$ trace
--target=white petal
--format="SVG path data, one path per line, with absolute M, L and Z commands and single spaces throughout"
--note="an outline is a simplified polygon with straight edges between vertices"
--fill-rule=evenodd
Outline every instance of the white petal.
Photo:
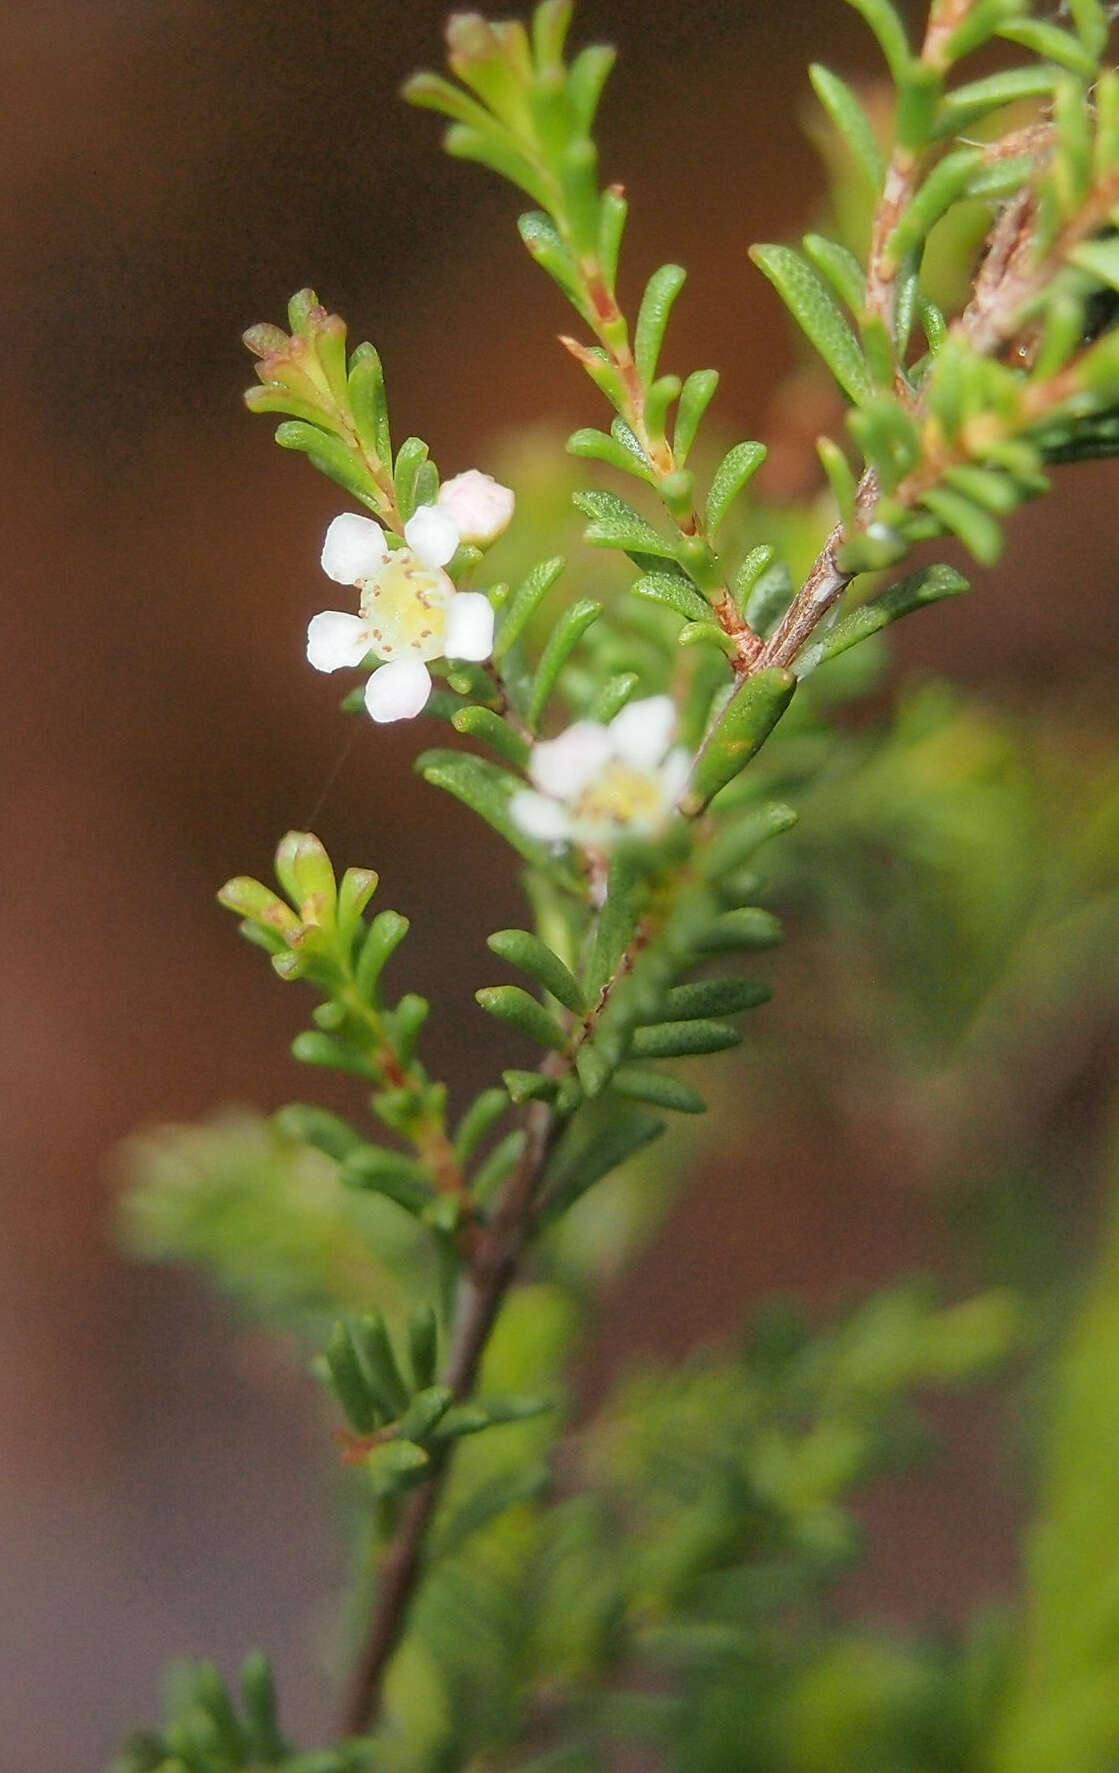
M 359 666 L 370 649 L 370 639 L 364 622 L 357 616 L 344 612 L 329 610 L 316 615 L 309 623 L 307 641 L 307 657 L 312 666 L 319 671 L 331 672 L 340 668 L 350 668 Z
M 353 513 L 345 513 L 335 518 L 328 527 L 321 556 L 322 569 L 334 582 L 355 585 L 360 580 L 374 576 L 386 559 L 388 552 L 383 531 L 373 520 Z
M 449 562 L 458 548 L 460 539 L 458 528 L 448 513 L 434 505 L 424 505 L 419 507 L 405 525 L 405 539 L 408 546 L 421 562 L 428 567 L 441 568 Z
M 492 653 L 494 635 L 494 611 L 487 597 L 481 592 L 458 592 L 449 605 L 444 638 L 444 653 L 447 658 L 469 661 L 483 661 Z
M 516 825 L 527 835 L 540 841 L 552 843 L 565 840 L 569 834 L 570 818 L 567 809 L 554 799 L 530 790 L 519 790 L 512 795 L 509 805 L 510 815 Z
M 628 704 L 613 718 L 609 729 L 614 754 L 635 769 L 648 770 L 656 768 L 664 757 L 675 731 L 677 712 L 672 697 L 659 695 Z
M 539 742 L 533 748 L 528 767 L 530 778 L 538 788 L 565 801 L 574 801 L 598 774 L 614 752 L 608 729 L 597 721 L 578 721 L 553 740 Z
M 426 705 L 432 686 L 432 680 L 425 664 L 418 659 L 405 657 L 386 663 L 374 671 L 367 683 L 364 697 L 367 710 L 375 722 L 386 723 L 418 715 Z
M 490 476 L 472 468 L 443 483 L 438 494 L 438 503 L 453 519 L 463 542 L 486 547 L 503 533 L 511 520 L 515 506 L 515 496 L 512 490 L 498 483 Z
M 685 788 L 691 773 L 693 758 L 684 747 L 675 747 L 670 751 L 661 768 L 660 774 L 667 807 L 674 808 Z

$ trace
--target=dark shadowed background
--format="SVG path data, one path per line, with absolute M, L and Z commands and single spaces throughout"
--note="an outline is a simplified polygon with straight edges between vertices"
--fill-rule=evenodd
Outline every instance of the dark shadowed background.
M 28 0 L 3 10 L 7 97 L 0 125 L 5 223 L 2 467 L 5 561 L 3 1239 L 0 1254 L 0 1747 L 4 1773 L 86 1773 L 154 1702 L 159 1666 L 171 1652 L 208 1652 L 229 1667 L 258 1639 L 274 1652 L 297 1732 L 327 1728 L 331 1694 L 305 1644 L 326 1632 L 337 1559 L 321 1515 L 328 1446 L 304 1376 L 262 1341 L 236 1340 L 200 1282 L 126 1264 L 113 1247 L 106 1154 L 137 1123 L 191 1118 L 225 1102 L 273 1106 L 301 1089 L 285 1050 L 300 1012 L 213 903 L 214 889 L 233 872 L 266 873 L 277 836 L 308 819 L 343 860 L 373 863 L 418 930 L 409 984 L 436 989 L 471 1051 L 435 1030 L 435 1066 L 464 1083 L 488 1081 L 497 1066 L 469 1005 L 489 927 L 516 917 L 495 846 L 409 774 L 417 730 L 363 728 L 323 799 L 346 735 L 333 692 L 302 661 L 304 623 L 323 601 L 316 554 L 337 494 L 239 406 L 250 368 L 238 335 L 308 281 L 384 354 L 398 433 L 421 432 L 446 473 L 490 462 L 491 439 L 525 422 L 596 423 L 593 392 L 554 343 L 560 298 L 525 258 L 512 225 L 517 200 L 489 176 L 440 155 L 438 121 L 397 102 L 401 78 L 440 57 L 440 1 L 329 0 L 287 9 L 256 0 Z M 788 236 L 810 218 L 820 175 L 801 126 L 809 57 L 873 71 L 873 52 L 840 0 L 661 4 L 584 0 L 577 33 L 612 37 L 623 51 L 605 109 L 603 169 L 628 185 L 630 283 L 669 257 L 693 274 L 672 331 L 673 364 L 721 366 L 720 420 L 733 435 L 765 435 L 768 401 L 793 356 L 772 295 L 745 258 L 750 240 Z M 657 1245 L 605 1305 L 605 1364 L 647 1348 L 674 1351 L 736 1323 L 751 1300 L 775 1285 L 823 1299 L 939 1257 L 939 1221 L 902 1175 L 808 1111 L 721 1167 L 712 1156 Z M 1119 544 L 1110 467 L 1065 479 L 1066 517 L 1052 538 L 1039 511 L 1021 514 L 1005 562 L 976 598 L 938 613 L 900 645 L 910 669 L 946 666 L 1005 700 L 1075 682 L 1089 637 L 1093 671 L 1114 685 L 1119 636 L 1112 613 Z M 873 1601 L 886 1618 L 934 1617 L 1013 1579 L 1012 1543 L 993 1438 L 977 1405 L 960 1413 L 954 1464 L 882 1508 Z M 1055 574 L 1068 603 L 1038 595 Z

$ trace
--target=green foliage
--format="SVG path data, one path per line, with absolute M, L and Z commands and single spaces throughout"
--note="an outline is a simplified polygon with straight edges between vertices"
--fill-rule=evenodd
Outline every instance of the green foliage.
M 1040 759 L 1074 823 L 1078 791 L 1041 750 L 938 688 L 902 697 L 894 719 L 833 722 L 831 710 L 875 685 L 887 625 L 967 588 L 956 569 L 932 563 L 881 584 L 918 544 L 949 536 L 990 566 L 1016 507 L 1046 491 L 1051 463 L 1114 452 L 1119 441 L 1119 75 L 1101 68 L 1110 14 L 1095 0 L 1072 0 L 1054 16 L 1021 0 L 935 0 L 919 45 L 890 0 L 851 0 L 878 42 L 894 93 L 889 129 L 825 66 L 810 76 L 839 148 L 836 214 L 858 225 L 751 253 L 850 406 L 843 440 L 817 446 L 838 519 L 823 534 L 816 509 L 765 505 L 762 443 L 701 437 L 719 376 L 662 369 L 682 267 L 654 270 L 631 322 L 616 297 L 627 210 L 620 186 L 599 187 L 593 122 L 614 52 L 595 45 L 568 56 L 569 0 L 542 0 L 529 26 L 460 12 L 447 27 L 451 78 L 419 73 L 406 96 L 448 119 L 448 151 L 487 167 L 528 196 L 519 236 L 586 329 L 562 342 L 609 407 L 567 441 L 572 458 L 624 475 L 633 500 L 547 472 L 587 524 L 559 596 L 570 537 L 553 502 L 496 588 L 493 658 L 454 663 L 426 707 L 471 748 L 427 748 L 415 767 L 495 831 L 522 869 L 526 923 L 491 935 L 490 952 L 520 976 L 478 988 L 498 1077 L 450 1126 L 445 1091 L 416 1056 L 429 1003 L 384 985 L 408 919 L 372 905 L 376 874 L 335 868 L 317 837 L 292 831 L 276 853 L 278 891 L 245 875 L 219 894 L 283 981 L 303 980 L 318 999 L 293 1055 L 353 1079 L 354 1118 L 309 1103 L 135 1141 L 125 1223 L 137 1252 L 205 1265 L 251 1318 L 300 1332 L 348 1427 L 338 1432 L 361 1496 L 363 1577 L 387 1620 L 378 1727 L 310 1756 L 281 1738 L 267 1663 L 250 1658 L 236 1703 L 209 1664 L 182 1672 L 163 1728 L 124 1749 L 118 1773 L 213 1773 L 273 1765 L 307 1773 L 444 1773 L 470 1766 L 590 1770 L 651 1753 L 667 1771 L 950 1773 L 982 1768 L 1106 1773 L 1116 1755 L 1114 1574 L 1108 1526 L 1116 1338 L 1111 1250 L 1050 1381 L 1053 1425 L 1022 1617 L 912 1644 L 839 1622 L 831 1591 L 859 1550 L 852 1496 L 920 1442 L 910 1392 L 972 1378 L 1020 1348 L 1037 1299 L 999 1287 L 944 1309 L 922 1287 L 889 1288 L 821 1331 L 772 1311 L 745 1346 L 638 1378 L 577 1436 L 564 1441 L 563 1372 L 577 1345 L 585 1289 L 646 1233 L 680 1163 L 666 1117 L 720 1105 L 720 1068 L 704 1066 L 703 1093 L 676 1069 L 740 1044 L 738 1017 L 768 1002 L 771 987 L 721 957 L 762 954 L 783 936 L 757 865 L 762 845 L 802 824 L 773 852 L 778 898 L 824 935 L 802 934 L 815 994 L 797 1029 L 768 1036 L 788 1075 L 841 1094 L 851 1054 L 871 1054 L 858 1103 L 937 1069 L 937 1151 L 951 1183 L 982 1144 L 984 1066 L 1037 1014 L 1089 997 L 1117 933 L 1113 877 L 1099 866 L 1117 829 L 1114 786 L 1101 790 L 1057 863 L 1030 766 Z M 393 445 L 381 361 L 306 289 L 291 300 L 288 324 L 245 334 L 259 365 L 249 407 L 284 416 L 277 433 L 386 524 L 392 548 L 441 483 L 422 438 Z M 877 993 L 854 1040 L 828 1024 L 828 990 L 865 940 Z M 447 565 L 453 591 L 465 589 L 482 552 L 468 539 Z M 959 68 L 1001 39 L 1022 53 L 1012 67 Z M 936 260 L 975 257 L 952 300 Z
M 187 1262 L 206 1269 L 248 1317 L 278 1327 L 293 1326 L 314 1340 L 340 1310 L 357 1311 L 375 1297 L 388 1309 L 398 1310 L 425 1272 L 424 1258 L 408 1220 L 386 1201 L 337 1187 L 335 1163 L 308 1144 L 298 1143 L 264 1121 L 241 1115 L 228 1115 L 207 1124 L 136 1134 L 121 1154 L 121 1172 L 127 1184 L 122 1225 L 129 1249 L 149 1260 Z
M 254 325 L 243 335 L 246 346 L 259 359 L 256 369 L 260 385 L 249 390 L 244 398 L 251 411 L 292 415 L 277 428 L 277 440 L 283 447 L 306 453 L 315 465 L 381 518 L 391 520 L 398 514 L 392 476 L 391 440 L 382 363 L 373 345 L 364 342 L 346 360 L 346 323 L 320 305 L 314 292 L 306 288 L 294 295 L 289 305 L 290 335 L 269 324 Z
M 1058 1757 L 1071 1773 L 1100 1773 L 1113 1763 L 1118 1729 L 1116 1648 L 1119 1619 L 1119 1573 L 1111 1501 L 1119 1453 L 1119 1379 L 1114 1354 L 1119 1327 L 1119 1222 L 1113 1201 L 1098 1263 L 1065 1341 L 1050 1382 L 1050 1429 L 1043 1461 L 1038 1513 L 1027 1546 L 1027 1589 L 1021 1651 L 1012 1690 L 997 1736 L 991 1764 L 1002 1773 L 1032 1773 Z

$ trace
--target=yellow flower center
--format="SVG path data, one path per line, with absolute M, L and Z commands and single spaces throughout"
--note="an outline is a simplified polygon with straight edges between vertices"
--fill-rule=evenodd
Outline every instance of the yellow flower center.
M 375 578 L 361 582 L 360 610 L 369 634 L 371 648 L 383 662 L 410 655 L 426 662 L 443 655 L 447 613 L 455 589 L 446 574 L 439 569 L 423 566 L 408 549 L 399 549 Z
M 663 787 L 658 775 L 638 770 L 618 759 L 607 764 L 580 797 L 574 809 L 577 821 L 593 826 L 610 825 L 632 826 L 651 834 L 660 824 L 665 813 Z

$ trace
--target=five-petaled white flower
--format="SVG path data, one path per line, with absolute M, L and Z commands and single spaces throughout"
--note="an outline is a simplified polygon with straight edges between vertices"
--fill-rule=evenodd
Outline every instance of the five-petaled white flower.
M 390 550 L 378 523 L 352 512 L 334 518 L 327 531 L 321 561 L 324 572 L 336 583 L 356 586 L 360 592 L 359 615 L 329 609 L 313 617 L 308 629 L 307 658 L 316 669 L 327 672 L 360 665 L 370 652 L 381 662 L 367 681 L 364 701 L 373 720 L 384 723 L 417 715 L 425 706 L 433 685 L 427 662 L 440 657 L 469 661 L 488 659 L 493 646 L 494 612 L 484 593 L 458 591 L 444 569 L 459 545 L 461 533 L 451 514 L 434 505 L 421 506 L 405 526 L 405 546 Z
M 511 816 L 525 834 L 549 843 L 572 842 L 594 849 L 607 849 L 622 839 L 654 837 L 669 820 L 687 780 L 692 762 L 686 749 L 672 746 L 677 712 L 671 697 L 659 695 L 628 704 L 609 724 L 581 719 L 553 740 L 539 741 L 532 749 L 527 772 L 535 788 L 515 791 L 510 802 Z

